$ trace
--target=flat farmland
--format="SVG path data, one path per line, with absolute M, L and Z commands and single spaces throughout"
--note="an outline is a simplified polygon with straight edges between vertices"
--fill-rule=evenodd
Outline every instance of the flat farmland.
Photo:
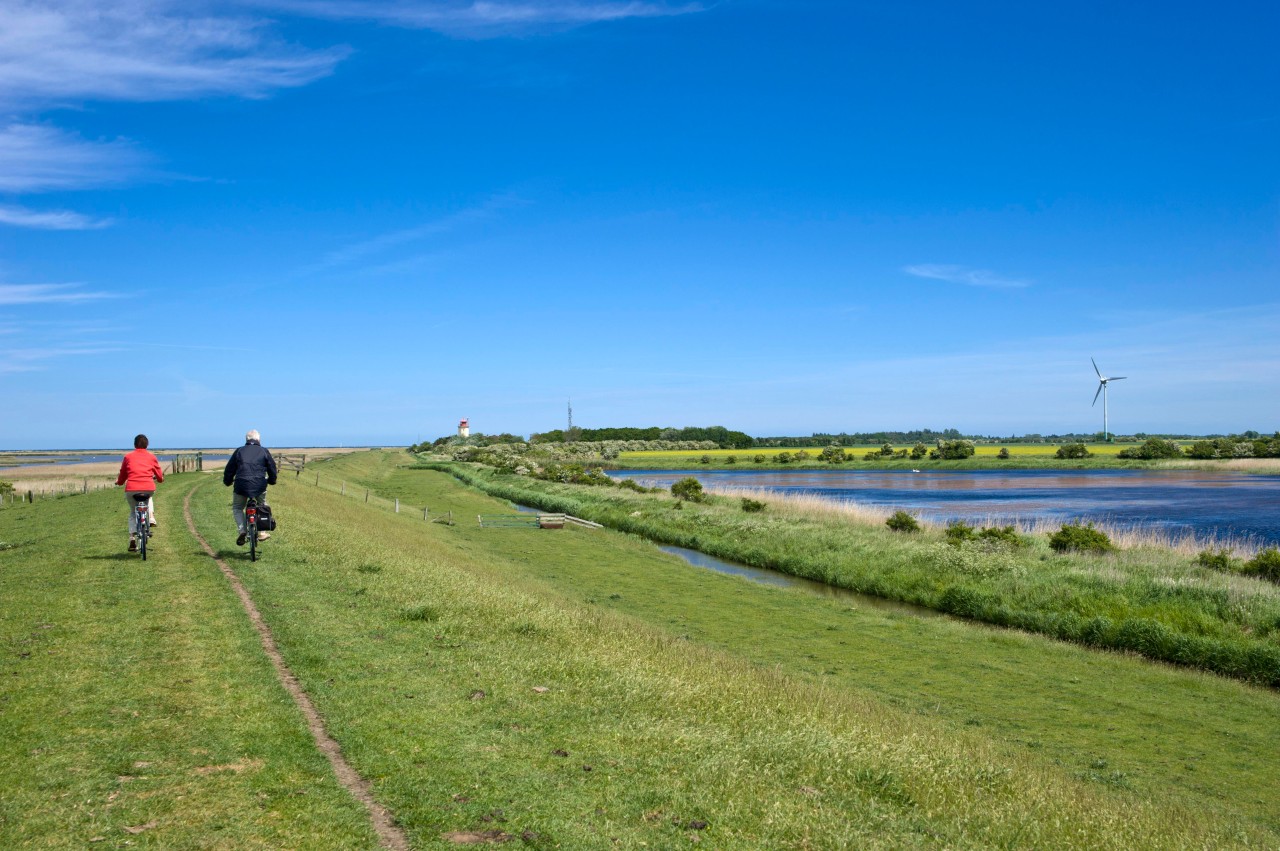
M 755 447 L 747 449 L 624 451 L 619 460 L 646 462 L 667 459 L 677 463 L 686 463 L 691 460 L 696 461 L 709 454 L 713 463 L 721 463 L 731 456 L 736 457 L 736 463 L 751 462 L 756 455 L 764 455 L 767 461 L 783 451 L 793 455 L 801 451 L 808 453 L 810 461 L 820 461 L 819 455 L 827 447 L 820 445 L 803 447 Z M 980 444 L 975 447 L 975 458 L 996 460 L 1002 448 L 1007 448 L 1010 456 L 1021 459 L 1055 459 L 1059 444 Z M 1090 453 L 1101 458 L 1113 459 L 1124 449 L 1141 445 L 1134 443 L 1092 443 L 1086 445 Z M 866 452 L 879 452 L 883 444 L 844 447 L 847 457 L 852 461 L 860 461 Z M 894 451 L 911 450 L 914 444 L 894 444 Z

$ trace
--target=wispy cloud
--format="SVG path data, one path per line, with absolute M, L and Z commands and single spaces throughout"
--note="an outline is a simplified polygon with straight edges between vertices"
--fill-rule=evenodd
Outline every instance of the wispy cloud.
M 562 0 L 550 2 L 532 2 L 528 0 L 450 0 L 431 2 L 416 0 L 246 0 L 247 4 L 314 17 L 375 21 L 387 25 L 430 30 L 461 38 L 484 38 L 543 30 L 552 30 L 625 19 L 679 15 L 702 11 L 707 7 L 704 3 L 643 2 L 639 0 Z
M 35 211 L 22 207 L 0 205 L 0 224 L 28 228 L 50 230 L 86 230 L 99 229 L 111 225 L 111 219 L 95 219 L 76 212 L 62 210 L 54 211 Z
M 43 362 L 59 358 L 79 356 L 95 356 L 119 350 L 112 347 L 101 348 L 97 347 L 71 346 L 73 347 L 49 347 L 10 349 L 0 349 L 0 373 L 32 372 L 43 368 Z
M 47 125 L 14 123 L 0 130 L 0 191 L 22 193 L 89 188 L 128 181 L 139 174 L 147 158 L 126 140 L 92 141 Z
M 920 264 L 904 267 L 903 271 L 912 276 L 961 284 L 968 286 L 990 288 L 1024 288 L 1031 285 L 1030 281 L 1002 277 L 988 270 L 974 269 L 956 265 L 934 264 Z
M 79 291 L 74 284 L 0 284 L 0 306 L 9 306 L 35 304 L 81 302 L 115 297 L 112 293 Z
M 328 253 L 317 263 L 304 269 L 302 273 L 312 273 L 351 265 L 367 258 L 382 256 L 399 247 L 418 243 L 428 238 L 452 232 L 467 225 L 487 220 L 503 210 L 523 205 L 527 202 L 513 195 L 501 195 L 493 197 L 478 205 L 414 226 L 385 233 L 338 248 Z
M 150 101 L 208 95 L 263 96 L 277 89 L 304 85 L 329 74 L 350 51 L 343 46 L 313 51 L 273 39 L 265 21 L 244 16 L 203 13 L 204 4 L 156 0 L 118 0 L 109 4 L 91 0 L 8 0 L 0 5 L 0 101 L 20 104 L 74 98 Z

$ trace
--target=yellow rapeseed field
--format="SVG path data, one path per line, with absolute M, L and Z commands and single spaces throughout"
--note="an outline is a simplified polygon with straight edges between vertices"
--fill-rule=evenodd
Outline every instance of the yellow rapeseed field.
M 783 451 L 794 453 L 802 448 L 784 447 L 757 447 L 749 449 L 725 450 L 683 450 L 627 451 L 621 453 L 621 458 L 676 458 L 680 459 L 699 458 L 705 454 L 717 459 L 735 454 L 740 461 L 758 454 L 773 455 Z M 1011 456 L 1026 457 L 1054 457 L 1060 444 L 1012 444 L 1007 447 Z M 1101 444 L 1092 443 L 1087 445 L 1089 451 L 1095 455 L 1113 456 L 1126 447 L 1140 445 L 1127 443 Z M 996 457 L 1002 447 L 998 444 L 980 444 L 975 447 L 975 457 Z M 866 452 L 879 450 L 881 445 L 844 447 L 848 455 L 859 458 Z M 814 458 L 822 452 L 824 446 L 801 447 Z M 895 450 L 911 449 L 913 444 L 894 445 Z

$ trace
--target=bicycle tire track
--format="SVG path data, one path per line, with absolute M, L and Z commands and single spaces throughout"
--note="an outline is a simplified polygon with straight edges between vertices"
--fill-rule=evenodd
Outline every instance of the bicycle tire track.
M 395 824 L 393 815 L 373 798 L 371 783 L 357 772 L 345 758 L 337 741 L 330 736 L 318 711 L 294 674 L 285 662 L 272 633 L 246 588 L 235 573 L 197 530 L 191 511 L 191 497 L 203 485 L 197 484 L 184 496 L 183 513 L 188 529 L 219 568 L 232 587 L 260 638 L 264 651 L 270 660 L 281 683 L 302 713 L 318 749 L 328 760 L 340 784 L 365 807 L 382 846 L 389 851 L 410 851 L 411 847 L 403 830 Z

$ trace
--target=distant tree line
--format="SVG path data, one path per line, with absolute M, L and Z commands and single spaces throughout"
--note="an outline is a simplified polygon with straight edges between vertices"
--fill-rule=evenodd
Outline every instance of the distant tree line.
M 744 449 L 755 445 L 755 439 L 740 431 L 734 431 L 721 426 L 704 427 L 666 428 L 657 427 L 637 428 L 626 427 L 593 429 L 574 428 L 570 430 L 559 429 L 531 435 L 530 442 L 535 444 L 616 441 L 707 441 L 715 443 L 720 449 Z
M 927 429 L 910 431 L 883 431 L 851 434 L 847 433 L 832 434 L 826 433 L 815 433 L 808 437 L 769 437 L 757 438 L 755 445 L 774 447 L 809 447 L 817 445 L 856 446 L 883 444 L 900 444 L 933 443 L 965 439 L 957 429 L 935 430 Z
M 409 446 L 407 451 L 414 452 L 424 452 L 448 446 L 486 447 L 501 444 L 525 444 L 525 437 L 508 433 L 489 435 L 482 433 L 475 433 L 466 438 L 455 435 L 448 435 Z

